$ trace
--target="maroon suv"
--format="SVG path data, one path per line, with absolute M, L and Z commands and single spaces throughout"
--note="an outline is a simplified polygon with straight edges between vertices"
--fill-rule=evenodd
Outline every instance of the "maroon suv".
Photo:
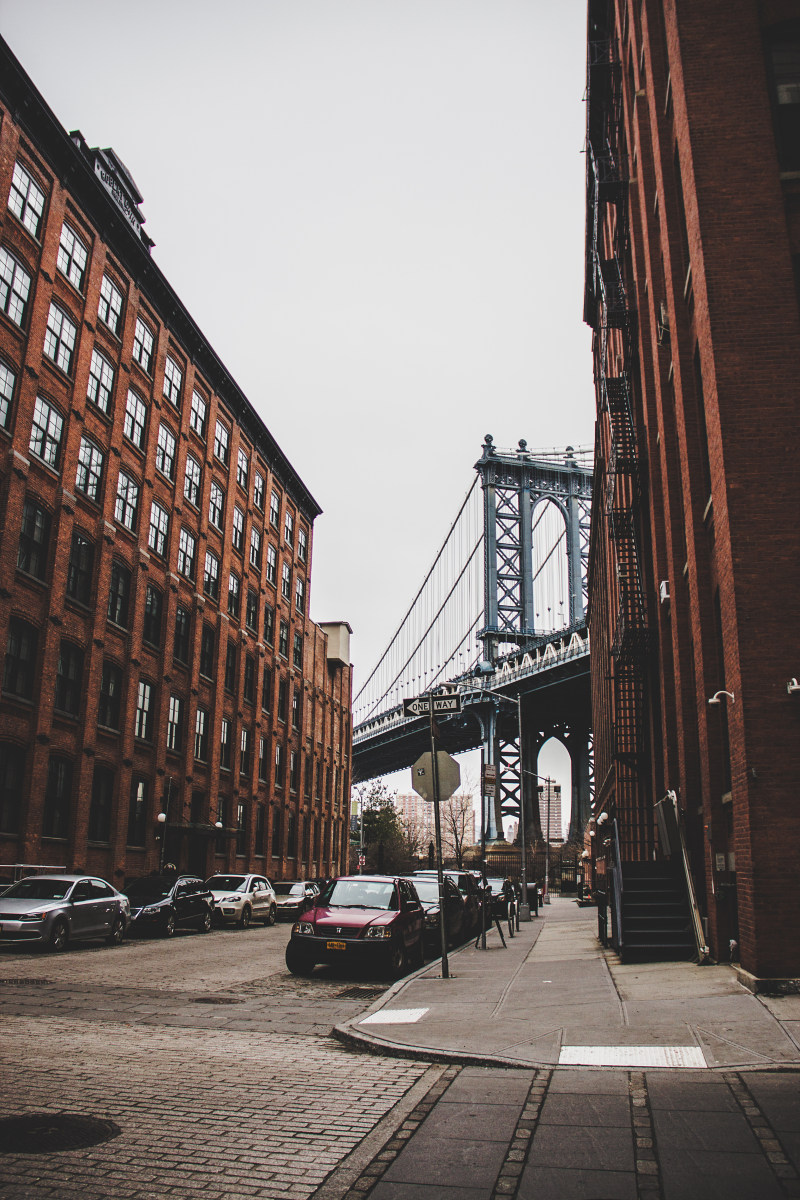
M 405 878 L 382 876 L 348 876 L 335 879 L 315 898 L 314 903 L 294 924 L 286 952 L 286 965 L 294 975 L 308 975 L 318 963 L 364 964 L 367 969 L 374 967 L 384 975 L 399 975 L 410 966 L 418 967 L 424 963 L 423 935 L 424 913 L 413 884 Z

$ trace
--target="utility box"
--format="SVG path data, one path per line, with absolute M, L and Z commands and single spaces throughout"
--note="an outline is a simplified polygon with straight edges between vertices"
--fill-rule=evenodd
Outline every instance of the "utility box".
M 327 636 L 327 662 L 349 667 L 350 661 L 350 638 L 353 631 L 347 622 L 319 622 L 320 627 Z

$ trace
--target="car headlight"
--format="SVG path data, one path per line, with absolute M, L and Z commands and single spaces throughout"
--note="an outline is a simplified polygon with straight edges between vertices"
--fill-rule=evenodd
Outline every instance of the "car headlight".
M 161 912 L 161 906 L 148 906 L 142 909 L 142 913 L 148 915 L 152 915 L 157 914 Z
M 42 921 L 47 914 L 43 911 L 35 912 L 23 914 L 19 917 L 19 921 Z
M 391 928 L 387 926 L 371 926 L 366 929 L 365 936 L 367 938 L 373 938 L 386 939 L 391 938 L 392 934 Z
M 303 935 L 309 935 L 313 936 L 314 932 L 314 926 L 309 922 L 298 922 L 294 924 L 292 932 Z
M 220 903 L 231 903 L 235 904 L 241 902 L 242 898 L 241 896 L 228 896 L 223 899 Z
M 435 926 L 439 924 L 439 912 L 429 912 L 425 917 L 425 924 L 431 926 Z

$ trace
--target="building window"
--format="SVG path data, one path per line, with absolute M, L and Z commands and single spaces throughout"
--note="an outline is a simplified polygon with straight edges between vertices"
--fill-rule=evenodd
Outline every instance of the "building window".
M 260 570 L 261 564 L 261 532 L 252 526 L 251 531 L 249 560 L 252 566 Z
M 231 572 L 229 575 L 229 582 L 227 608 L 229 615 L 237 619 L 240 617 L 240 597 L 241 585 L 238 576 Z
M 197 391 L 193 391 L 190 414 L 190 426 L 198 436 L 204 441 L 206 436 L 207 404 L 204 398 Z
M 285 516 L 284 541 L 291 546 L 293 545 L 294 531 L 294 517 L 288 510 Z
M 235 643 L 230 639 L 227 645 L 226 656 L 224 686 L 227 691 L 234 692 L 236 689 L 238 670 L 238 657 Z
M 120 470 L 118 480 L 114 512 L 116 521 L 132 532 L 136 527 L 139 492 L 139 484 L 125 472 Z
M 44 209 L 45 194 L 24 167 L 17 160 L 14 167 L 8 203 L 9 208 L 35 238 L 38 238 Z
M 245 700 L 250 703 L 254 703 L 255 697 L 255 661 L 252 655 L 248 654 L 245 656 L 243 690 L 243 695 Z
M 150 375 L 154 342 L 154 335 L 141 318 L 137 318 L 135 328 L 132 356 L 139 364 L 145 373 Z
M 211 551 L 207 551 L 205 557 L 204 566 L 203 587 L 204 593 L 216 602 L 219 600 L 219 560 Z
M 284 658 L 288 658 L 288 643 L 289 631 L 288 622 L 281 620 L 279 628 L 278 653 Z
M 81 701 L 84 657 L 83 650 L 69 641 L 61 640 L 55 685 L 54 707 L 59 711 L 75 717 L 79 715 Z
M 9 621 L 8 636 L 3 679 L 3 691 L 27 700 L 33 700 L 38 644 L 38 630 L 20 618 L 12 616 Z
M 199 507 L 202 473 L 200 465 L 192 455 L 187 455 L 185 467 L 184 494 L 185 499 L 195 507 Z
M 159 589 L 152 584 L 148 584 L 146 589 L 144 609 L 143 632 L 143 639 L 152 646 L 160 647 L 162 634 L 163 596 Z
M 141 450 L 144 446 L 144 440 L 146 420 L 146 407 L 143 401 L 133 390 L 129 388 L 126 400 L 126 409 L 123 428 L 126 437 Z
M 169 402 L 173 404 L 176 408 L 180 407 L 182 381 L 182 371 L 169 355 L 166 358 L 163 387 L 163 394 Z
M 214 679 L 215 650 L 216 640 L 214 628 L 207 624 L 203 624 L 201 635 L 200 662 L 199 666 L 200 674 L 209 679 Z
M 298 576 L 295 581 L 295 607 L 297 611 L 301 613 L 304 612 L 305 600 L 305 583 L 303 579 Z
M 194 748 L 194 758 L 204 762 L 207 760 L 208 748 L 208 714 L 204 709 L 198 708 L 196 714 Z
M 177 572 L 194 581 L 195 573 L 196 540 L 190 532 L 182 528 L 180 532 L 177 565 Z
M 86 437 L 82 437 L 79 450 L 75 487 L 89 498 L 95 501 L 99 501 L 104 459 L 103 453 L 97 445 Z
M 267 603 L 264 610 L 264 640 L 269 646 L 274 646 L 275 617 L 275 608 Z
M 108 276 L 104 275 L 101 285 L 98 312 L 98 316 L 114 334 L 119 334 L 123 302 L 123 295 Z
M 30 291 L 31 277 L 16 259 L 0 246 L 0 309 L 16 324 L 21 327 L 25 318 Z
M 95 348 L 92 353 L 89 376 L 87 387 L 87 398 L 99 408 L 103 413 L 108 414 L 110 409 L 114 383 L 114 372 L 113 367 L 100 351 Z
M 291 725 L 294 730 L 300 730 L 301 708 L 301 695 L 298 689 L 293 689 L 292 698 Z
M 66 593 L 69 598 L 83 605 L 89 605 L 93 595 L 92 586 L 94 550 L 93 544 L 85 535 L 78 531 L 73 531 L 68 567 Z
M 259 600 L 258 593 L 251 588 L 248 588 L 246 602 L 246 609 L 245 622 L 246 626 L 249 630 L 257 635 L 258 629 L 258 616 Z
M 246 808 L 244 804 L 238 803 L 237 808 L 236 852 L 237 856 L 245 856 L 247 852 Z
M 220 767 L 229 771 L 231 764 L 231 721 L 227 718 L 223 718 L 221 728 L 220 753 Z
M 256 808 L 256 821 L 254 851 L 257 856 L 263 857 L 265 850 L 266 807 L 264 804 L 258 804 Z
M 800 28 L 796 22 L 779 25 L 768 34 L 769 40 L 770 70 L 774 109 L 775 131 L 781 172 L 794 172 L 800 170 Z
M 273 858 L 281 858 L 281 814 L 279 810 L 273 808 L 273 818 L 271 844 L 271 854 Z
M 278 686 L 278 693 L 277 712 L 278 720 L 285 723 L 287 719 L 288 711 L 288 683 L 286 679 L 280 678 Z
M 305 760 L 304 773 L 304 795 L 306 799 L 311 799 L 312 789 L 313 759 L 307 756 Z M 316 846 L 312 857 L 316 858 Z
M 13 394 L 16 381 L 16 376 L 14 372 L 7 364 L 0 360 L 0 428 L 9 429 L 11 422 L 11 417 Z
M 241 554 L 243 549 L 244 527 L 244 515 L 241 509 L 235 504 L 233 512 L 232 525 L 232 534 L 231 539 L 233 547 L 237 552 Z
M 30 452 L 54 469 L 58 468 L 63 427 L 63 419 L 58 410 L 41 396 L 37 396 L 29 445 Z
M 247 492 L 249 477 L 249 457 L 242 448 L 239 448 L 237 454 L 237 464 L 236 475 L 237 483 Z
M 221 530 L 223 526 L 224 498 L 225 499 L 223 490 L 216 481 L 212 481 L 210 489 L 209 506 L 209 523 Z
M 70 227 L 65 222 L 62 226 L 57 262 L 58 269 L 62 272 L 78 291 L 82 291 L 88 257 L 87 248 Z
M 261 735 L 259 741 L 259 754 L 258 777 L 260 782 L 268 782 L 269 756 L 268 758 L 269 740 L 266 736 Z
M 20 805 L 19 798 L 22 792 L 25 770 L 25 752 L 23 748 L 9 743 L 0 743 L 0 833 L 17 834 L 19 830 Z
M 217 797 L 217 818 L 218 822 L 223 828 L 218 834 L 215 840 L 215 852 L 219 855 L 226 855 L 227 843 L 224 828 L 227 824 L 229 804 L 228 797 Z
M 77 327 L 60 307 L 51 302 L 49 309 L 47 325 L 44 342 L 44 353 L 62 370 L 69 375 L 71 371 L 77 335 Z
M 263 511 L 264 504 L 265 484 L 263 477 L 257 469 L 254 473 L 253 501 L 256 508 Z
M 293 750 L 290 753 L 289 787 L 291 792 L 297 792 L 299 784 L 299 769 L 300 757 L 297 751 Z
M 110 576 L 110 583 L 107 615 L 109 620 L 120 627 L 127 628 L 131 578 L 130 571 L 122 564 L 115 560 L 112 564 Z
M 287 816 L 287 858 L 293 859 L 296 858 L 297 848 L 296 827 L 297 829 L 296 814 L 290 811 Z
M 298 528 L 298 540 L 297 551 L 298 557 L 301 562 L 306 562 L 308 553 L 308 539 L 306 531 L 301 527 Z
M 123 682 L 123 675 L 122 670 L 110 661 L 104 661 L 103 666 L 99 703 L 98 722 L 101 726 L 115 730 L 120 730 L 121 705 Z
M 109 843 L 115 779 L 115 773 L 112 768 L 100 763 L 95 763 L 93 774 L 92 790 L 88 826 L 88 838 L 89 842 Z
M 273 669 L 266 664 L 263 669 L 262 684 L 262 700 L 261 704 L 262 708 L 265 712 L 270 712 L 272 707 L 273 685 Z
M 251 769 L 251 736 L 250 731 L 246 729 L 242 729 L 240 739 L 240 761 L 239 770 L 241 775 L 249 776 Z
M 17 568 L 43 581 L 47 575 L 50 525 L 50 515 L 35 499 L 28 497 L 24 503 L 17 558 Z
M 153 553 L 163 558 L 167 556 L 168 543 L 169 513 L 156 501 L 152 501 L 151 505 L 148 535 L 148 546 Z
M 135 776 L 132 781 L 129 807 L 127 841 L 128 846 L 137 847 L 145 846 L 147 812 L 148 784 L 146 780 Z
M 270 523 L 277 529 L 279 524 L 280 504 L 280 498 L 277 492 L 273 491 L 271 494 L 270 509 Z
M 49 758 L 47 780 L 45 792 L 42 827 L 42 837 L 65 839 L 68 837 L 72 787 L 72 763 L 68 760 L 54 755 Z
M 156 466 L 168 479 L 172 480 L 174 476 L 176 447 L 176 440 L 174 435 L 168 427 L 162 424 L 159 427 L 156 451 Z
M 268 582 L 274 586 L 276 582 L 277 572 L 277 552 L 275 547 L 271 543 L 267 545 L 266 564 L 266 578 Z
M 228 465 L 230 435 L 226 426 L 217 420 L 215 425 L 214 448 L 214 454 L 224 465 Z
M 170 695 L 167 725 L 167 749 L 178 753 L 182 748 L 183 741 L 182 737 L 184 712 L 184 701 L 180 696 Z
M 281 592 L 284 599 L 291 600 L 291 570 L 289 564 L 285 562 L 282 565 L 282 571 Z
M 303 664 L 303 641 L 301 633 L 295 631 L 293 638 L 293 662 L 294 666 L 301 669 Z
M 281 743 L 276 743 L 275 750 L 275 776 L 274 781 L 275 787 L 283 787 L 285 778 L 285 763 L 283 747 Z
M 140 680 L 137 691 L 137 701 L 135 714 L 134 731 L 135 737 L 148 741 L 152 740 L 154 696 L 152 684 L 144 680 Z
M 173 656 L 177 661 L 185 664 L 189 662 L 191 646 L 191 615 L 189 611 L 179 605 L 176 610 L 173 644 Z

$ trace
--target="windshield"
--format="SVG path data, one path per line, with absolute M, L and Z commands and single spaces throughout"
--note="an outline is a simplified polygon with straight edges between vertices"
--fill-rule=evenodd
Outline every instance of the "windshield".
M 31 877 L 20 881 L 12 886 L 3 894 L 4 898 L 44 900 L 59 900 L 65 898 L 68 893 L 73 886 L 75 880 L 52 879 Z
M 276 896 L 304 896 L 305 892 L 304 885 L 298 882 L 294 883 L 284 882 L 286 883 L 274 883 L 274 889 Z
M 438 903 L 439 897 L 438 881 L 416 878 L 412 881 L 420 900 L 424 903 Z
M 325 904 L 338 907 L 369 908 L 388 910 L 396 910 L 398 906 L 395 885 L 390 881 L 380 881 L 341 879 L 334 882 L 330 889 L 326 891 L 322 899 Z
M 169 896 L 174 886 L 175 880 L 171 877 L 160 877 L 156 876 L 134 880 L 125 886 L 125 893 L 129 898 L 149 901 L 163 899 Z
M 246 891 L 246 885 L 247 877 L 242 875 L 217 875 L 207 880 L 206 887 L 212 891 Z

